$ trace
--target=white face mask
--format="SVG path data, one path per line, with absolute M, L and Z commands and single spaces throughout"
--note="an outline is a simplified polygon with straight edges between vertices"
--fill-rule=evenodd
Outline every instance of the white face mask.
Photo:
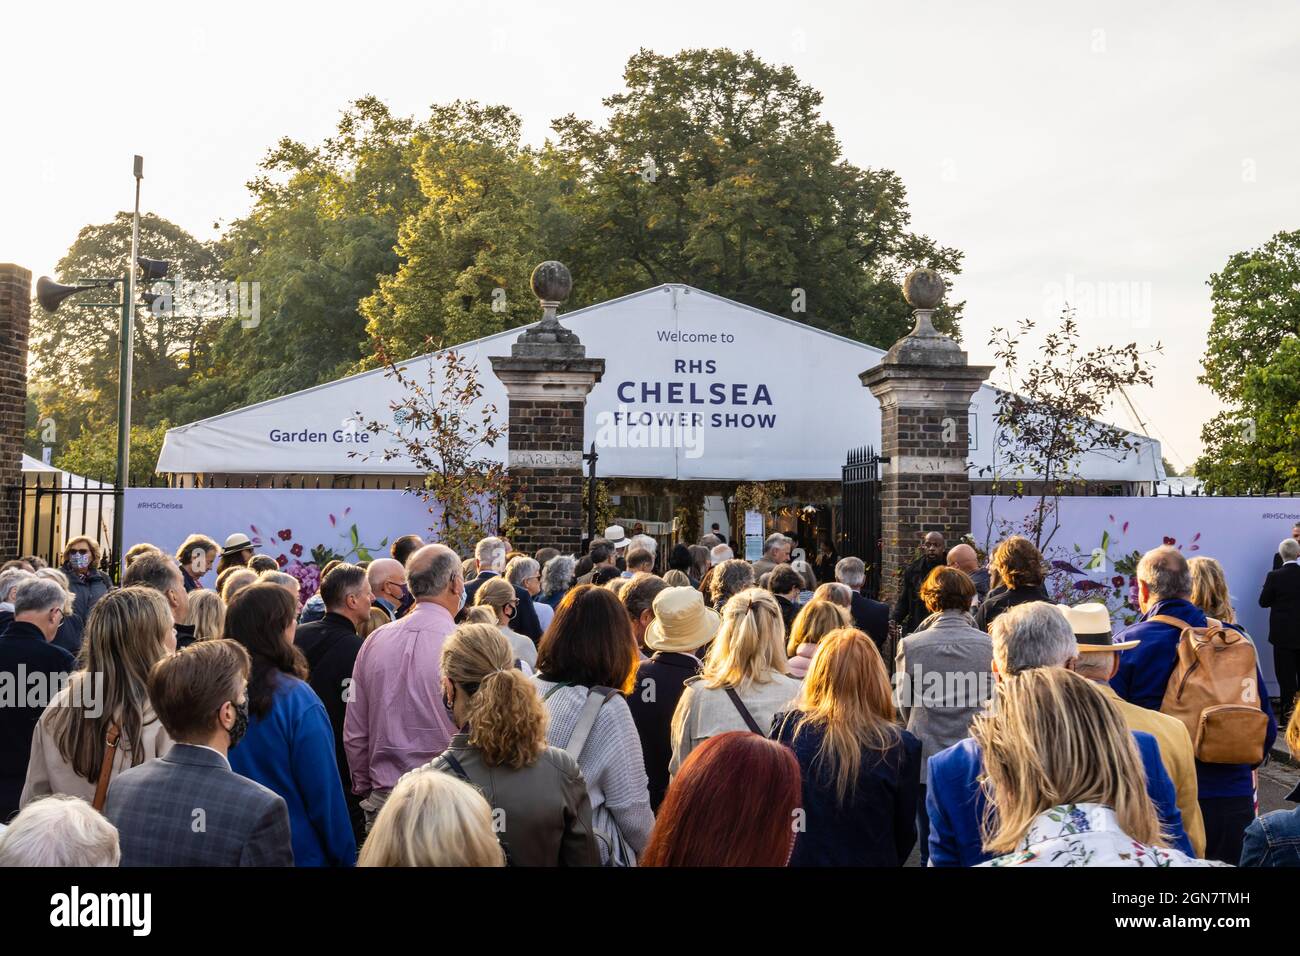
M 459 603 L 458 612 L 463 609 L 466 604 L 467 598 L 467 594 L 463 584 L 462 589 L 459 595 Z

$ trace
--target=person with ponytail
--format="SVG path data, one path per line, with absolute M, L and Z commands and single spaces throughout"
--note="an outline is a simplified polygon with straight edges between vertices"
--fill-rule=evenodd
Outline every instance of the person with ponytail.
M 288 807 L 295 866 L 353 866 L 356 860 L 357 848 L 336 759 L 334 732 L 322 701 L 307 682 L 308 668 L 304 655 L 294 644 L 298 610 L 297 598 L 281 584 L 260 581 L 241 590 L 227 608 L 223 636 L 242 645 L 252 661 L 247 691 L 249 716 L 246 734 L 228 755 L 231 769 L 281 795 Z
M 475 786 L 492 806 L 494 819 L 499 819 L 498 835 L 513 866 L 595 866 L 600 862 L 587 786 L 576 761 L 564 750 L 547 745 L 548 715 L 533 682 L 516 667 L 516 655 L 496 624 L 469 623 L 460 625 L 445 642 L 441 656 L 441 689 L 447 710 L 458 729 L 443 754 L 413 773 L 439 771 L 459 778 Z

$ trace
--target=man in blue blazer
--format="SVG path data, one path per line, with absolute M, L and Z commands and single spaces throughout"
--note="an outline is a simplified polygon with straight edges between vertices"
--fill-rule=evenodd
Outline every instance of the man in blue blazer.
M 967 738 L 928 759 L 926 808 L 930 823 L 929 852 L 931 866 L 974 866 L 993 857 L 983 849 L 980 828 L 987 802 L 978 780 L 983 770 L 981 750 L 973 739 Z M 1069 667 L 1077 653 L 1077 643 L 1069 622 L 1057 608 L 1047 602 L 1031 602 L 1014 607 L 996 618 L 991 627 L 994 674 L 999 678 L 1037 667 Z M 1154 802 L 1161 824 L 1176 848 L 1195 856 L 1184 830 L 1173 783 L 1162 763 L 1157 741 L 1150 734 L 1134 731 L 1146 774 L 1148 793 Z
M 148 681 L 149 698 L 175 745 L 163 756 L 122 771 L 111 781 L 103 814 L 118 830 L 122 866 L 292 866 L 294 862 L 289 816 L 285 800 L 269 789 L 232 771 L 226 752 L 239 741 L 247 724 L 246 687 L 250 664 L 247 652 L 233 640 L 200 641 L 155 664 Z

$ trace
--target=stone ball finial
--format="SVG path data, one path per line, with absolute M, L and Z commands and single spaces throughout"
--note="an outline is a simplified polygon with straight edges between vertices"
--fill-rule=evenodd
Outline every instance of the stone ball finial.
M 530 281 L 532 289 L 539 301 L 561 303 L 569 296 L 572 286 L 571 275 L 565 264 L 552 260 L 540 263 L 534 270 Z
M 945 286 L 943 278 L 937 271 L 926 267 L 914 269 L 903 281 L 903 292 L 905 300 L 915 309 L 932 310 L 938 307 L 945 293 Z

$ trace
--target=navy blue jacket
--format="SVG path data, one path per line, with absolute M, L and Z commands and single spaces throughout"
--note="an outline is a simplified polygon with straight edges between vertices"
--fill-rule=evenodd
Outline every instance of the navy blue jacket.
M 978 779 L 982 771 L 982 751 L 973 738 L 967 738 L 928 759 L 926 807 L 930 825 L 929 848 L 931 866 L 974 866 L 993 858 L 983 850 L 979 827 L 987 803 Z M 1163 830 L 1171 834 L 1174 847 L 1191 856 L 1195 854 L 1184 831 L 1173 782 L 1164 767 L 1156 739 L 1146 732 L 1133 731 L 1146 773 L 1148 794 L 1152 799 Z
M 45 675 L 45 686 L 51 698 L 63 685 L 53 683 L 54 675 L 65 676 L 75 669 L 74 659 L 66 650 L 46 641 L 40 630 L 32 623 L 12 621 L 0 638 L 0 679 L 20 695 L 18 700 L 0 702 L 0 756 L 0 823 L 6 823 L 16 811 L 26 776 L 34 730 L 48 700 L 28 695 L 30 679 L 37 675 Z M 18 706 L 29 703 L 33 706 Z
M 1175 667 L 1180 630 L 1171 625 L 1146 619 L 1161 614 L 1177 618 L 1194 627 L 1206 627 L 1207 619 L 1203 611 L 1185 599 L 1171 599 L 1158 602 L 1137 622 L 1121 632 L 1116 641 L 1140 640 L 1142 645 L 1121 654 L 1118 671 L 1110 683 L 1120 697 L 1133 704 L 1154 710 L 1160 710 L 1167 685 Z M 1197 760 L 1198 799 L 1253 796 L 1252 765 L 1204 764 Z M 1257 688 L 1262 708 L 1269 718 L 1269 727 L 1260 763 L 1271 748 L 1278 732 L 1263 676 L 1257 664 Z
M 879 649 L 883 649 L 888 638 L 890 615 L 889 605 L 866 597 L 857 590 L 852 590 L 851 603 L 851 612 L 855 627 L 868 634 Z
M 1300 867 L 1300 807 L 1290 810 L 1277 810 L 1256 818 L 1250 823 L 1245 832 L 1240 867 Z M 1286 798 L 1293 802 L 1300 802 L 1300 784 Z
M 837 798 L 833 777 L 816 758 L 825 735 L 819 730 L 804 727 L 795 737 L 794 728 L 801 714 L 795 711 L 774 715 L 771 737 L 793 749 L 802 770 L 803 826 L 798 832 L 789 866 L 850 866 L 903 867 L 917 841 L 916 814 L 919 785 L 921 742 L 911 734 L 901 729 L 899 739 L 885 754 L 864 753 L 851 803 L 842 805 Z
M 672 754 L 671 724 L 686 681 L 699 673 L 701 665 L 699 660 L 690 654 L 666 652 L 659 652 L 639 664 L 634 690 L 626 699 L 639 736 L 647 775 L 651 809 L 657 811 L 665 796 L 669 783 L 669 766 Z

